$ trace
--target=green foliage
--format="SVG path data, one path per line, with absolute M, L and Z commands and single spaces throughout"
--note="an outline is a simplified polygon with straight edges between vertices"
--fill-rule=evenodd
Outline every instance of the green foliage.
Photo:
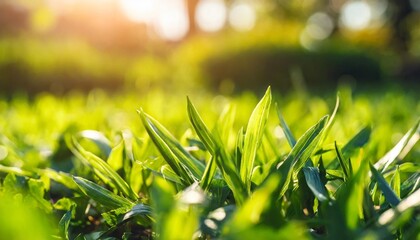
M 0 119 L 3 131 L 0 135 L 0 223 L 0 234 L 11 239 L 252 239 L 258 237 L 268 239 L 366 239 L 416 239 L 420 230 L 418 222 L 420 178 L 418 160 L 418 116 L 403 115 L 397 126 L 383 114 L 380 119 L 375 111 L 388 104 L 376 106 L 354 100 L 344 91 L 340 94 L 330 116 L 326 101 L 307 96 L 307 100 L 291 95 L 286 102 L 276 105 L 278 111 L 275 116 L 269 114 L 273 99 L 278 100 L 269 88 L 259 101 L 249 94 L 230 99 L 220 96 L 213 98 L 193 96 L 187 98 L 187 106 L 181 106 L 173 99 L 166 100 L 156 92 L 143 100 L 143 108 L 129 117 L 125 116 L 99 93 L 92 94 L 93 102 L 85 103 L 77 96 L 67 101 L 45 96 L 31 102 L 18 98 L 9 102 L 0 102 L 0 112 L 16 121 Z M 133 96 L 128 95 L 113 104 L 135 109 Z M 17 228 L 29 224 L 33 227 L 31 237 Z M 69 116 L 67 111 L 75 113 L 71 121 L 56 115 Z M 167 117 L 159 121 L 151 117 L 163 114 Z M 180 109 L 186 109 L 188 116 L 179 116 Z M 86 110 L 79 109 L 90 104 L 94 106 Z M 410 129 L 405 135 L 400 132 L 405 129 Z M 40 122 L 31 123 L 28 117 Z M 49 120 L 53 119 L 50 125 L 44 125 Z

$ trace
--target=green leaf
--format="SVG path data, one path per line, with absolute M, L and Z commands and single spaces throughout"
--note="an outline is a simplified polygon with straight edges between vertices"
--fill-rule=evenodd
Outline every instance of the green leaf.
M 351 156 L 350 155 L 354 150 L 362 147 L 368 142 L 370 138 L 371 132 L 372 131 L 370 126 L 366 126 L 360 130 L 351 140 L 344 145 L 342 149 L 343 153 L 343 156 L 347 158 Z
M 413 174 L 404 181 L 401 186 L 401 196 L 406 196 L 412 193 L 418 189 L 420 188 L 420 171 Z
M 399 156 L 400 155 L 404 153 L 409 151 L 416 143 L 420 138 L 420 119 L 418 119 L 416 123 L 403 137 L 397 144 L 378 161 L 374 164 L 375 168 L 382 172 L 384 172 L 396 161 Z
M 281 180 L 280 176 L 276 174 L 272 174 L 263 184 L 262 186 L 255 191 L 252 195 L 244 204 L 241 208 L 239 208 L 230 221 L 226 225 L 226 232 L 238 232 L 258 224 L 262 221 L 262 217 L 263 213 L 269 209 L 272 202 L 271 199 L 277 199 L 277 196 L 275 196 L 276 191 Z M 280 213 L 277 214 L 280 215 Z
M 97 184 L 86 179 L 79 177 L 73 177 L 74 180 L 84 194 L 97 202 L 110 209 L 125 207 L 130 207 L 134 204 L 128 200 L 117 195 Z
M 4 166 L 0 164 L 0 172 L 11 173 L 18 176 L 36 177 L 37 177 L 37 174 L 31 171 L 23 170 L 22 168 L 16 167 L 12 167 Z
M 352 171 L 350 167 L 351 165 L 350 159 L 347 161 L 345 160 L 343 155 L 341 151 L 338 147 L 336 142 L 334 142 L 336 152 L 337 156 L 337 158 L 343 171 L 344 175 L 344 181 L 345 181 L 352 176 Z
M 279 120 L 280 120 L 280 125 L 285 135 L 287 140 L 288 140 L 289 146 L 293 148 L 295 146 L 296 142 L 296 140 L 291 131 L 289 127 L 283 117 L 283 116 L 278 108 L 276 107 Z
M 322 132 L 328 119 L 328 116 L 324 116 L 324 117 L 320 119 L 318 123 L 317 123 L 305 132 L 301 138 L 299 138 L 296 144 L 288 155 L 287 159 L 293 159 L 293 172 L 295 177 L 305 163 L 310 157 L 318 145 L 321 137 Z
M 125 142 L 121 141 L 113 148 L 112 149 L 107 160 L 107 162 L 111 168 L 115 171 L 116 171 L 123 167 L 123 159 L 124 147 L 124 143 Z
M 98 147 L 104 155 L 108 157 L 112 150 L 112 148 L 110 142 L 105 136 L 104 134 L 98 131 L 92 130 L 85 130 L 83 131 L 78 133 L 76 136 L 78 138 L 82 137 L 83 138 L 88 139 L 97 145 Z
M 72 142 L 70 146 L 72 151 L 78 158 L 82 159 L 90 165 L 93 169 L 95 173 L 99 177 L 106 183 L 110 183 L 120 192 L 125 196 L 129 198 L 133 201 L 136 201 L 138 198 L 137 194 L 133 191 L 126 181 L 124 181 L 118 173 L 106 162 L 97 156 L 92 153 L 87 151 L 79 144 L 75 138 L 72 138 Z
M 210 186 L 210 184 L 213 179 L 213 175 L 214 176 L 217 169 L 217 164 L 215 159 L 216 158 L 212 156 L 209 160 L 206 167 L 205 171 L 201 180 L 200 179 L 200 184 L 203 189 L 207 191 Z
M 133 206 L 132 209 L 125 214 L 123 219 L 124 221 L 129 219 L 136 218 L 140 218 L 146 221 L 148 221 L 152 220 L 152 210 L 150 206 L 140 203 Z
M 39 179 L 29 179 L 28 181 L 29 193 L 37 202 L 39 207 L 48 213 L 52 213 L 53 207 L 50 201 L 46 200 L 44 197 L 45 191 L 50 189 L 46 189 L 46 187 L 43 181 Z
M 62 184 L 68 188 L 72 190 L 78 190 L 78 188 L 74 181 L 73 180 L 72 176 L 70 174 L 63 172 L 58 172 L 52 169 L 48 168 L 44 169 L 39 169 L 38 172 L 39 175 L 48 177 L 50 179 Z
M 191 102 L 189 98 L 187 98 L 187 104 L 188 114 L 190 121 L 194 128 L 196 133 L 203 142 L 209 152 L 214 156 L 216 151 L 216 141 L 207 127 L 198 113 L 196 109 L 192 103 Z
M 363 207 L 365 206 L 364 197 L 365 191 L 367 184 L 367 176 L 369 168 L 368 167 L 369 162 L 365 160 L 361 162 L 361 163 L 355 174 L 350 177 L 341 187 L 341 191 L 337 193 L 336 201 L 327 206 L 327 217 L 328 221 L 326 230 L 329 232 L 329 238 L 333 239 L 337 239 L 341 238 L 346 239 L 354 239 L 357 233 L 360 222 L 361 215 L 363 212 Z
M 197 134 L 212 156 L 208 162 L 205 170 L 201 179 L 200 183 L 203 189 L 207 190 L 212 180 L 217 168 L 217 164 L 215 163 L 216 153 L 216 148 L 221 148 L 222 144 L 220 139 L 216 140 L 215 139 L 205 124 L 194 106 L 191 102 L 189 98 L 187 98 L 188 115 L 193 126 Z
M 263 97 L 254 109 L 249 119 L 245 134 L 244 141 L 244 145 L 242 154 L 242 158 L 240 170 L 241 181 L 245 184 L 247 190 L 250 191 L 251 185 L 251 177 L 257 150 L 261 144 L 265 126 L 268 118 L 271 102 L 271 91 L 269 87 Z
M 293 176 L 297 176 L 298 173 L 305 163 L 310 157 L 314 151 L 318 144 L 323 129 L 329 116 L 324 116 L 320 121 L 305 132 L 301 138 L 299 138 L 296 144 L 291 151 L 285 160 L 277 165 L 278 173 L 281 177 L 281 180 L 278 186 L 279 188 L 279 195 L 282 196 L 286 191 L 288 187 L 293 173 Z
M 323 143 L 331 128 L 335 120 L 335 117 L 338 111 L 340 104 L 340 93 L 337 93 L 336 98 L 336 103 L 333 112 L 329 118 L 329 119 L 326 125 L 321 138 L 320 143 L 321 144 Z
M 63 216 L 60 220 L 59 222 L 59 226 L 60 230 L 64 235 L 67 240 L 71 239 L 70 238 L 70 233 L 69 228 L 73 213 L 74 209 L 75 211 L 76 205 L 74 204 L 72 204 L 70 208 Z
M 324 185 L 321 180 L 318 169 L 314 167 L 303 167 L 302 169 L 305 176 L 306 183 L 310 189 L 317 199 L 321 202 L 327 201 L 329 200 L 329 196 Z
M 239 205 L 241 204 L 246 194 L 244 191 L 244 187 L 237 172 L 236 172 L 234 163 L 232 159 L 227 152 L 225 147 L 220 139 L 217 134 L 211 134 L 193 104 L 188 100 L 188 111 L 190 120 L 196 132 L 200 139 L 201 139 L 212 156 L 212 157 L 209 161 L 202 178 L 201 179 L 201 185 L 204 189 L 208 188 L 216 170 L 216 165 L 219 167 L 226 182 L 232 191 Z M 216 164 L 212 163 L 215 162 Z
M 419 189 L 405 199 L 404 199 L 397 205 L 393 208 L 389 209 L 380 215 L 378 222 L 381 225 L 386 225 L 392 223 L 397 217 L 403 213 L 408 211 L 410 209 L 417 208 L 417 210 L 420 206 L 420 189 Z
M 343 160 L 345 159 L 349 159 L 355 150 L 362 147 L 369 141 L 371 133 L 371 126 L 367 126 L 363 128 L 346 143 L 341 149 L 341 156 Z M 328 168 L 332 169 L 336 169 L 340 165 L 339 162 L 340 161 L 338 158 L 334 160 L 328 165 Z
M 228 149 L 230 137 L 232 136 L 231 134 L 234 124 L 236 109 L 233 105 L 229 105 L 224 108 L 224 109 L 221 114 L 212 132 L 213 132 L 215 136 L 219 135 L 219 138 L 225 147 L 227 149 Z
M 381 190 L 384 195 L 386 200 L 390 205 L 394 207 L 398 205 L 400 202 L 400 200 L 396 194 L 391 188 L 389 185 L 378 170 L 372 165 L 370 164 L 371 173 L 376 180 L 378 184 L 379 189 L 381 189 Z
M 145 113 L 142 110 L 138 111 L 142 122 L 147 132 L 157 148 L 166 161 L 174 171 L 178 175 L 180 176 L 182 180 L 184 185 L 187 186 L 197 181 L 201 178 L 204 172 L 205 168 L 204 164 L 196 159 L 184 149 L 176 139 L 157 121 Z
M 401 198 L 401 194 L 400 196 L 401 190 L 400 191 L 401 187 L 400 172 L 400 170 L 398 164 L 394 174 L 391 180 L 393 192 L 395 193 L 398 198 Z

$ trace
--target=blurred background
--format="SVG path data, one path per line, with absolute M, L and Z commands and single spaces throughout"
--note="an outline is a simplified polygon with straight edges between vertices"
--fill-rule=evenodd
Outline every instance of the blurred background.
M 396 86 L 414 91 L 420 88 L 420 0 L 244 0 L 4 0 L 0 0 L 0 92 L 7 97 L 21 91 L 30 95 L 42 92 L 64 94 L 74 90 L 86 92 L 98 88 L 111 91 L 132 89 L 141 92 L 159 88 L 164 91 L 206 89 L 228 94 L 244 90 L 264 90 L 269 85 L 279 92 L 303 88 L 315 91 L 335 91 L 339 84 L 347 84 L 356 89 L 375 89 Z

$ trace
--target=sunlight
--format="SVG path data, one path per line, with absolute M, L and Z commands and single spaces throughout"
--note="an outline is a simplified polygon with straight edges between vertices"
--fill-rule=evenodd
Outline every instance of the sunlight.
M 341 9 L 340 23 L 341 22 L 342 23 L 344 27 L 354 30 L 360 30 L 364 29 L 368 27 L 372 18 L 372 12 L 371 8 L 368 3 L 360 1 L 352 1 L 345 3 Z
M 167 40 L 174 41 L 179 41 L 187 35 L 189 28 L 189 24 L 187 16 L 187 11 L 184 0 L 160 0 L 157 10 L 156 18 L 153 24 L 156 31 L 159 36 Z
M 227 11 L 226 6 L 223 0 L 201 0 L 198 4 L 195 15 L 195 19 L 200 29 L 207 32 L 215 32 L 220 30 L 224 27 L 227 16 Z
M 151 0 L 121 0 L 120 5 L 121 9 L 128 19 L 134 22 L 143 23 L 150 23 L 153 19 L 155 15 L 156 8 L 155 3 L 157 1 Z
M 250 4 L 244 1 L 235 1 L 229 13 L 229 23 L 235 30 L 240 31 L 246 31 L 250 30 L 254 27 L 256 19 L 256 15 L 255 10 Z
M 323 40 L 329 37 L 331 34 L 334 28 L 334 23 L 330 16 L 328 14 L 321 12 L 317 12 L 308 18 L 307 24 L 304 31 L 312 38 L 318 40 Z

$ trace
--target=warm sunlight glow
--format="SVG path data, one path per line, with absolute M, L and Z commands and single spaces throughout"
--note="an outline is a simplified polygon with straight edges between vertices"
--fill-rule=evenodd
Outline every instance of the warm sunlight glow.
M 227 11 L 226 6 L 223 0 L 201 0 L 198 4 L 195 15 L 195 19 L 200 29 L 207 32 L 215 32 L 221 30 L 224 26 L 226 19 L 227 15 Z
M 121 0 L 120 2 L 120 6 L 123 12 L 127 17 L 130 20 L 135 22 L 144 23 L 150 23 L 153 19 L 155 15 L 156 4 L 156 1 L 152 0 Z
M 254 27 L 256 19 L 256 14 L 254 9 L 251 5 L 244 1 L 236 1 L 231 8 L 231 9 L 229 13 L 229 23 L 235 30 L 242 31 L 246 31 L 250 30 Z
M 372 12 L 371 8 L 368 4 L 368 3 L 360 1 L 351 1 L 353 2 L 348 2 L 344 4 L 341 10 L 340 22 L 342 23 L 344 27 L 354 30 L 361 30 L 368 27 L 372 18 Z
M 318 40 L 323 40 L 329 37 L 332 32 L 334 28 L 334 23 L 330 16 L 327 14 L 322 12 L 318 12 L 314 14 L 308 19 L 307 24 L 305 28 L 305 32 L 312 38 Z
M 157 9 L 157 14 L 155 19 L 154 24 L 155 29 L 159 36 L 167 40 L 174 41 L 178 41 L 185 37 L 188 32 L 189 28 L 189 24 L 187 16 L 187 11 L 184 0 L 160 0 L 159 5 Z

